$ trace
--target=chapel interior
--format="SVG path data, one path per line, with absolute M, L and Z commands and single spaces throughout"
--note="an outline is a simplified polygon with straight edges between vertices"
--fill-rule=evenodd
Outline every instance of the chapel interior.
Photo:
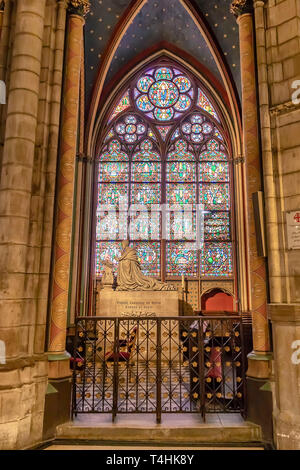
M 148 445 L 222 446 L 300 451 L 300 0 L 0 0 L 0 450 L 42 449 L 56 442 L 110 442 L 127 447 L 133 442 Z

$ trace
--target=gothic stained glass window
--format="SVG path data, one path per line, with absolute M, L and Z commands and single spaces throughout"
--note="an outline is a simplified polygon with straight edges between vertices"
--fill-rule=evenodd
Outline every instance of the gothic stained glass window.
M 139 262 L 140 262 L 143 274 L 150 276 L 154 276 L 159 277 L 160 275 L 160 242 L 134 242 L 133 245 L 136 249 L 137 254 Z
M 163 273 L 166 278 L 175 278 L 183 274 L 192 278 L 233 277 L 233 248 L 231 238 L 231 169 L 227 146 L 226 136 L 215 106 L 209 96 L 190 74 L 173 65 L 157 65 L 143 71 L 124 92 L 116 107 L 111 112 L 98 161 L 96 228 L 96 274 L 101 276 L 103 260 L 108 259 L 115 263 L 121 252 L 121 240 L 128 237 L 131 245 L 135 246 L 144 274 L 159 277 Z M 204 204 L 204 244 L 202 249 L 195 244 L 195 236 L 200 222 L 195 213 L 196 204 Z M 171 208 L 166 218 L 159 211 L 159 205 L 167 203 Z M 138 205 L 128 212 L 124 212 L 132 204 Z M 110 212 L 106 210 L 106 205 L 113 206 Z
M 227 243 L 205 243 L 201 255 L 201 274 L 205 276 L 230 276 L 233 274 L 232 257 L 232 251 L 231 244 Z
M 195 250 L 194 244 L 187 242 L 167 242 L 167 263 L 166 272 L 167 276 L 181 276 L 182 274 L 186 275 L 187 273 L 191 276 L 196 276 L 198 269 L 198 252 L 199 251 Z

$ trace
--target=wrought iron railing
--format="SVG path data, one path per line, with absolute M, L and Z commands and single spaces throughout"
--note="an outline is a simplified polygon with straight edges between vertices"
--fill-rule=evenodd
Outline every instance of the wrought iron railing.
M 240 316 L 198 316 L 196 317 L 118 317 L 81 317 L 76 320 L 76 329 L 72 362 L 73 368 L 73 395 L 72 406 L 73 414 L 84 413 L 111 413 L 113 421 L 118 413 L 155 413 L 159 423 L 163 413 L 200 413 L 204 420 L 207 413 L 245 413 L 245 357 L 243 343 L 243 325 Z

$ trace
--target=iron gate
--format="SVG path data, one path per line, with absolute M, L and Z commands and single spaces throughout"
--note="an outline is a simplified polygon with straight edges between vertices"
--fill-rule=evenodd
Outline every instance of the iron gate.
M 245 360 L 244 356 L 242 322 L 239 316 L 222 317 L 218 316 L 207 316 L 203 317 L 81 317 L 76 320 L 74 352 L 72 359 L 73 369 L 73 393 L 72 408 L 73 414 L 84 413 L 111 413 L 113 421 L 118 413 L 155 413 L 159 423 L 163 413 L 201 413 L 204 420 L 206 413 L 244 413 L 245 393 Z

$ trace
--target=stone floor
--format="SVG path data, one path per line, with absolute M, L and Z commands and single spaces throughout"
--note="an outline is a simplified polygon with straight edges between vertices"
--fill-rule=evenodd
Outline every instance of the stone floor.
M 112 423 L 111 414 L 94 414 L 80 415 L 73 421 L 57 427 L 57 439 L 75 441 L 88 446 L 88 441 L 98 442 L 101 447 L 114 444 L 121 445 L 142 445 L 146 447 L 163 443 L 172 447 L 178 445 L 196 446 L 200 447 L 226 445 L 243 445 L 250 447 L 261 444 L 262 440 L 260 427 L 252 423 L 243 420 L 239 414 L 209 414 L 205 423 L 198 414 L 180 413 L 176 414 L 164 414 L 160 425 L 155 422 L 155 415 L 149 414 L 126 414 L 117 416 L 116 421 Z

